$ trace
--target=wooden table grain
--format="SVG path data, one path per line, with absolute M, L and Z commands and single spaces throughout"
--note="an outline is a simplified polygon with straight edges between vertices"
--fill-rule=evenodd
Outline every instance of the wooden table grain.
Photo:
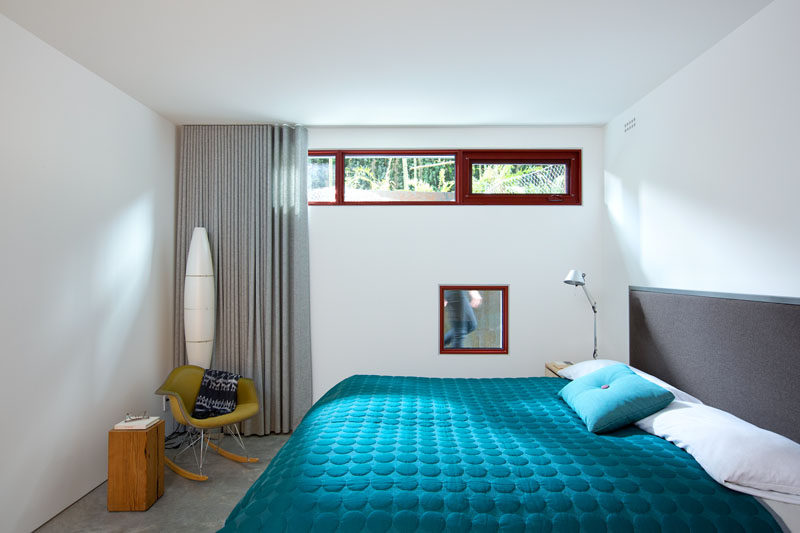
M 165 421 L 161 420 L 149 428 L 141 430 L 110 430 L 108 437 L 108 492 L 107 507 L 109 511 L 145 511 L 164 493 L 164 441 Z

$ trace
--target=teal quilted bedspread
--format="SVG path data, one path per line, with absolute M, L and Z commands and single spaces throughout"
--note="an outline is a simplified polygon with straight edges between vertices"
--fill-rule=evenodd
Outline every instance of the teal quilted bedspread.
M 711 531 L 738 532 L 781 531 L 769 512 L 751 496 L 735 492 L 715 483 L 689 454 L 668 442 L 629 426 L 605 435 L 592 435 L 557 394 L 566 382 L 559 378 L 451 379 L 359 375 L 343 380 L 314 405 L 297 430 L 230 514 L 222 531 L 406 532 L 417 531 L 656 532 Z

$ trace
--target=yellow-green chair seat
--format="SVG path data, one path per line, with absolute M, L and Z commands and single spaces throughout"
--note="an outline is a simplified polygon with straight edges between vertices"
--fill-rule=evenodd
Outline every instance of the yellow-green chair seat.
M 230 413 L 204 419 L 198 419 L 191 416 L 200 387 L 204 371 L 202 367 L 191 365 L 184 365 L 173 370 L 155 393 L 169 396 L 172 415 L 177 422 L 200 429 L 213 429 L 243 421 L 257 414 L 259 410 L 256 389 L 253 380 L 248 378 L 239 378 L 237 392 L 237 407 Z

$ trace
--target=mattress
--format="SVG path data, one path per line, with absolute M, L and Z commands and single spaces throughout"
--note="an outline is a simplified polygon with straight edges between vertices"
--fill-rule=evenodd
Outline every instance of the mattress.
M 566 382 L 558 378 L 450 379 L 359 375 L 340 382 L 312 407 L 297 430 L 229 515 L 222 531 L 337 531 L 341 532 L 430 531 L 677 531 L 781 531 L 771 514 L 753 497 L 724 488 L 709 477 L 691 455 L 668 442 L 630 426 L 609 434 L 593 435 L 557 395 Z

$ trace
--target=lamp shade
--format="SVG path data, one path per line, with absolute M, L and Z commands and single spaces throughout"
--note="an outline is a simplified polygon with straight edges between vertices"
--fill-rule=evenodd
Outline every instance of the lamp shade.
M 215 287 L 211 252 L 206 229 L 202 227 L 196 227 L 193 232 L 187 258 L 184 291 L 184 329 L 186 345 L 187 363 L 205 368 L 209 368 L 212 358 L 215 328 Z
M 202 227 L 195 227 L 193 231 L 186 263 L 186 276 L 214 276 L 212 262 L 211 251 L 206 228 Z
M 563 281 L 567 284 L 577 286 L 585 286 L 585 274 L 581 271 L 573 269 L 574 270 L 570 270 Z

